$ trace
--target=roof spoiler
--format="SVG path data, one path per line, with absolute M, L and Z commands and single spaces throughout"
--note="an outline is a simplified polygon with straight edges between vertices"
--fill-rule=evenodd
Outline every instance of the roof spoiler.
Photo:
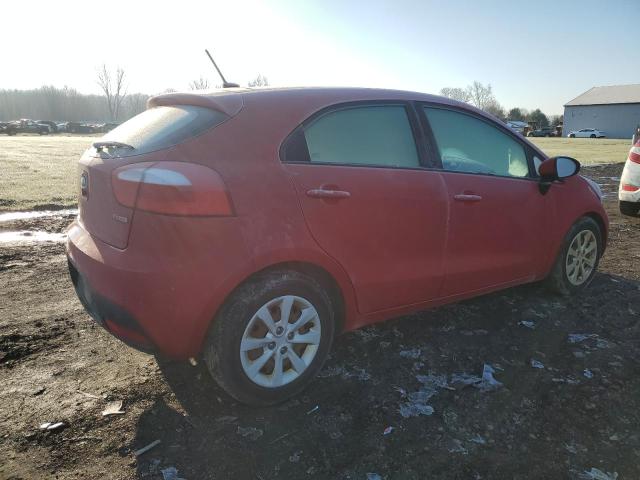
M 244 106 L 243 95 L 229 92 L 228 94 L 211 94 L 209 95 L 201 93 L 168 93 L 155 96 L 150 98 L 147 102 L 147 108 L 160 106 L 187 105 L 197 106 L 216 110 L 231 116 L 237 115 Z

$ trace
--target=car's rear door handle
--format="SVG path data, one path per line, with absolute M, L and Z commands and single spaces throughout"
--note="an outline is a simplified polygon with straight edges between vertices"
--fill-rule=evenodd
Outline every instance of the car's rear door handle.
M 482 196 L 475 194 L 457 194 L 453 196 L 456 201 L 469 202 L 477 202 L 482 200 Z
M 330 190 L 319 188 L 321 189 L 311 189 L 306 192 L 307 196 L 314 198 L 320 198 L 339 199 L 348 198 L 352 195 L 348 191 L 334 190 Z

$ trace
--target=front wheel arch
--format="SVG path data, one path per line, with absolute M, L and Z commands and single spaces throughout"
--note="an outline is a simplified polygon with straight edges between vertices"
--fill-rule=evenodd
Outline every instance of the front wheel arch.
M 600 231 L 601 238 L 602 244 L 602 249 L 601 256 L 606 249 L 608 237 L 607 239 L 607 230 L 604 219 L 601 216 L 601 215 L 595 212 L 589 212 L 582 216 L 591 218 L 598 224 Z
M 599 261 L 602 257 L 604 253 L 604 239 L 605 231 L 601 223 L 602 220 L 589 214 L 586 214 L 576 219 L 571 225 L 564 236 L 551 269 L 543 281 L 547 288 L 563 296 L 568 296 L 581 290 L 589 284 L 597 271 Z M 567 262 L 566 255 L 567 250 L 580 232 L 580 227 L 583 230 L 590 230 L 594 233 L 598 248 L 595 260 L 595 265 L 588 278 L 583 283 L 570 285 L 567 279 L 567 273 L 565 270 Z

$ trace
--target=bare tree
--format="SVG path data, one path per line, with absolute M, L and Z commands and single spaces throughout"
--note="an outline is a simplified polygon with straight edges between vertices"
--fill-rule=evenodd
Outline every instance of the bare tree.
M 123 105 L 124 107 L 124 118 L 129 118 L 134 116 L 142 112 L 146 109 L 147 101 L 149 99 L 149 95 L 141 93 L 135 93 L 127 95 L 126 100 Z
M 269 82 L 266 76 L 261 75 L 263 74 L 259 74 L 254 79 L 248 82 L 248 86 L 251 87 L 260 87 L 269 86 Z
M 190 82 L 189 86 L 191 90 L 202 90 L 209 89 L 210 85 L 209 80 L 201 76 L 200 78 L 191 82 Z
M 484 111 L 493 115 L 498 118 L 502 121 L 506 121 L 507 117 L 504 109 L 495 98 L 488 102 L 485 106 Z
M 475 106 L 480 109 L 485 110 L 487 106 L 496 101 L 492 91 L 492 88 L 490 84 L 484 85 L 478 81 L 474 81 L 473 84 L 467 87 L 467 92 L 469 96 L 470 102 Z
M 126 95 L 126 89 L 124 82 L 125 72 L 120 66 L 116 70 L 115 78 L 112 77 L 105 64 L 103 64 L 101 69 L 98 72 L 98 77 L 97 82 L 105 95 L 112 122 L 118 118 L 121 105 L 123 100 Z
M 464 89 L 455 87 L 451 88 L 447 87 L 440 90 L 440 95 L 449 98 L 459 101 L 464 102 L 468 102 L 470 98 L 468 91 Z

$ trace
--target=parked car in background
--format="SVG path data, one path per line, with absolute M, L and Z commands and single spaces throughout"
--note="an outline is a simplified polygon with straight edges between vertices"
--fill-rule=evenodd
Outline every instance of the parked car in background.
M 544 128 L 537 129 L 532 131 L 527 134 L 528 137 L 552 137 L 556 135 L 556 130 L 552 127 L 542 127 Z
M 58 133 L 59 132 L 66 132 L 67 130 L 67 128 L 68 122 L 57 122 L 56 124 Z
M 9 135 L 15 135 L 19 133 L 36 133 L 42 135 L 48 135 L 51 131 L 50 126 L 45 124 L 39 123 L 33 120 L 27 119 L 22 119 L 18 121 L 5 122 L 4 129 L 0 130 L 0 133 L 5 133 Z
M 108 122 L 106 123 L 98 124 L 94 125 L 95 131 L 103 133 L 107 133 L 115 128 L 121 124 L 117 122 Z
M 97 129 L 93 126 L 85 123 L 73 122 L 68 122 L 66 127 L 66 131 L 70 133 L 95 133 Z
M 39 124 L 48 126 L 49 128 L 50 133 L 57 133 L 58 131 L 57 125 L 54 121 L 39 120 L 35 121 Z
M 0 126 L 0 133 L 4 133 L 10 136 L 15 135 L 18 133 L 19 125 L 19 121 L 10 121 L 8 122 L 3 122 L 2 126 Z
M 67 251 L 71 278 L 82 304 L 99 324 L 131 346 L 177 359 L 202 358 L 214 378 L 232 396 L 247 404 L 264 405 L 280 402 L 301 390 L 318 373 L 330 350 L 334 335 L 393 317 L 541 279 L 564 296 L 581 291 L 591 282 L 607 242 L 608 220 L 597 187 L 578 175 L 579 163 L 567 157 L 548 158 L 540 149 L 493 117 L 469 105 L 438 96 L 379 89 L 236 89 L 213 93 L 168 93 L 148 100 L 150 108 L 105 135 L 83 154 L 79 166 L 79 217 L 68 229 Z
M 603 138 L 606 136 L 604 132 L 596 129 L 586 128 L 588 129 L 583 129 L 576 131 L 571 131 L 567 136 L 570 138 Z
M 631 149 L 625 164 L 621 178 L 619 189 L 619 209 L 622 214 L 633 216 L 638 216 L 640 213 L 640 140 Z

